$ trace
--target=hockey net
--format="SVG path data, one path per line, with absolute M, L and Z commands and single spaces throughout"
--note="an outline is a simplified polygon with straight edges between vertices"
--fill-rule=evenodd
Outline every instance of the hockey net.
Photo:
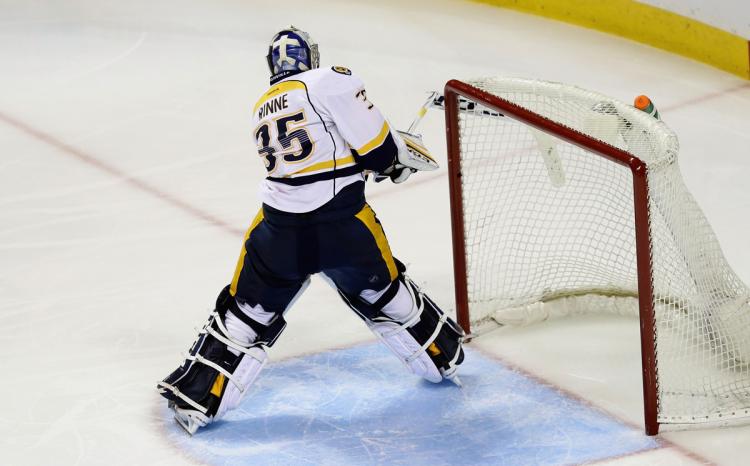
M 677 161 L 678 139 L 664 123 L 637 109 L 597 93 L 562 84 L 513 78 L 489 78 L 464 82 L 450 81 L 445 88 L 457 305 L 460 324 L 475 334 L 493 324 L 526 324 L 565 314 L 601 312 L 640 315 L 646 427 L 648 434 L 657 433 L 659 424 L 712 422 L 750 416 L 750 292 L 725 261 L 712 228 L 683 182 Z M 476 104 L 459 103 L 458 96 Z

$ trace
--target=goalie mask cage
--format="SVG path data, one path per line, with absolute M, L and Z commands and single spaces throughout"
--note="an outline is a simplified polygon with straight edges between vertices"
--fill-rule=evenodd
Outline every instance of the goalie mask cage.
M 465 82 L 450 80 L 445 87 L 447 133 L 457 317 L 465 331 L 479 333 L 487 323 L 530 323 L 558 315 L 599 312 L 639 314 L 640 321 L 645 427 L 648 435 L 658 434 L 659 425 L 720 422 L 750 416 L 750 302 L 748 289 L 727 264 L 709 223 L 685 186 L 677 164 L 678 140 L 665 124 L 631 106 L 594 92 L 563 84 L 513 78 L 489 78 Z

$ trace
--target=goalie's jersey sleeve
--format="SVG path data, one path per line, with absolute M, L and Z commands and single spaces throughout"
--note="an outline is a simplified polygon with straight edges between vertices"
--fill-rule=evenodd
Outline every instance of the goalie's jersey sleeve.
M 279 210 L 298 213 L 311 211 L 330 201 L 344 187 L 364 179 L 363 170 L 381 171 L 393 163 L 398 151 L 397 142 L 382 114 L 367 98 L 362 81 L 345 68 L 335 67 L 313 70 L 294 75 L 272 85 L 255 104 L 253 115 L 253 133 L 258 149 L 267 171 L 267 178 L 261 183 L 260 194 L 262 202 Z

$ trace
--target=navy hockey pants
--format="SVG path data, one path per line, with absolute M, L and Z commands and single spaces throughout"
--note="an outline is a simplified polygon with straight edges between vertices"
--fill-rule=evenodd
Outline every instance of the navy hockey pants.
M 310 275 L 323 271 L 345 294 L 357 296 L 364 289 L 381 290 L 398 277 L 398 270 L 383 229 L 374 212 L 364 199 L 364 183 L 357 182 L 345 188 L 324 206 L 309 213 L 299 214 L 283 212 L 264 205 L 247 232 L 230 289 L 232 296 L 253 306 L 260 303 L 267 312 L 279 313 L 284 312 Z

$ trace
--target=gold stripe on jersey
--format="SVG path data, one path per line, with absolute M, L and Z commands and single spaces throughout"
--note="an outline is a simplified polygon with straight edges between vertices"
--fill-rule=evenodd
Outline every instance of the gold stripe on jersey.
M 368 153 L 374 149 L 382 145 L 390 131 L 387 122 L 384 122 L 380 132 L 377 136 L 369 142 L 364 145 L 355 151 L 361 156 Z
M 398 275 L 398 270 L 392 255 L 389 244 L 382 227 L 376 217 L 374 212 L 369 205 L 365 204 L 364 208 L 355 216 L 366 226 L 373 236 L 389 271 L 391 281 L 395 280 Z
M 276 84 L 272 87 L 258 100 L 254 108 L 253 112 L 257 112 L 260 107 L 268 100 L 280 94 L 291 91 L 297 89 L 303 90 L 306 88 L 304 83 L 297 81 L 287 81 Z
M 338 168 L 342 168 L 350 165 L 355 163 L 354 156 L 349 156 L 340 159 L 336 159 L 336 161 L 331 160 L 317 163 L 286 176 L 284 177 L 288 177 L 301 174 L 308 173 L 320 170 L 331 169 L 335 167 Z
M 244 265 L 245 256 L 247 252 L 246 248 L 246 244 L 253 230 L 260 224 L 264 217 L 262 208 L 261 208 L 251 224 L 245 235 L 241 252 L 236 267 L 230 288 L 230 293 L 233 297 L 236 295 L 239 278 Z

